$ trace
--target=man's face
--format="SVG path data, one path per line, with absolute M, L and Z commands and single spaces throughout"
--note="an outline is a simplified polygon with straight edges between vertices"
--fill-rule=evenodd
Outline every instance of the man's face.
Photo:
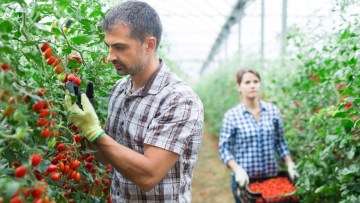
M 148 57 L 144 54 L 143 45 L 138 41 L 130 37 L 130 32 L 128 26 L 124 25 L 116 25 L 112 30 L 105 33 L 105 40 L 104 40 L 106 44 L 109 48 L 108 61 L 113 63 L 118 75 L 125 75 L 129 74 L 131 76 L 137 75 L 143 71 Z

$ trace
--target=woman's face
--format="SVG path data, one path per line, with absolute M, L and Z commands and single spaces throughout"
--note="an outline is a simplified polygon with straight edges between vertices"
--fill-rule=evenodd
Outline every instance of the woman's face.
M 243 76 L 240 84 L 237 84 L 237 88 L 238 92 L 242 95 L 243 98 L 252 99 L 254 99 L 258 97 L 258 93 L 260 86 L 260 81 L 258 77 L 252 73 L 250 72 L 248 72 L 243 75 Z

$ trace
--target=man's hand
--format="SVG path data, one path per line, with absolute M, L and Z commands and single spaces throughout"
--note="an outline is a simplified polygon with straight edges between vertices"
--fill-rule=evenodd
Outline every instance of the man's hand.
M 77 103 L 80 108 L 82 108 L 81 103 L 81 94 L 85 92 L 79 88 L 77 84 L 73 83 L 72 81 L 68 81 L 65 86 L 66 88 L 70 93 L 75 95 L 78 96 L 78 99 L 76 103 Z M 90 102 L 93 106 L 95 109 L 95 102 L 94 95 L 93 84 L 92 82 L 88 82 L 87 84 L 86 91 L 86 95 L 88 98 Z
M 72 103 L 71 98 L 72 97 L 68 94 L 65 95 L 65 109 L 70 112 L 70 116 L 69 117 L 72 122 L 83 132 L 85 136 L 90 142 L 95 143 L 99 137 L 103 134 L 104 134 L 104 130 L 100 127 L 100 123 L 98 118 L 91 103 L 85 93 L 81 93 L 80 96 L 80 101 L 81 106 L 79 108 L 79 105 L 75 103 Z
M 245 170 L 240 166 L 237 166 L 233 168 L 233 171 L 235 175 L 235 179 L 236 181 L 239 185 L 239 186 L 243 188 L 245 185 L 245 184 L 249 183 L 249 177 Z
M 285 164 L 287 164 L 288 171 L 290 179 L 291 179 L 294 183 L 296 179 L 299 178 L 299 173 L 296 171 L 294 162 L 293 161 L 289 161 Z

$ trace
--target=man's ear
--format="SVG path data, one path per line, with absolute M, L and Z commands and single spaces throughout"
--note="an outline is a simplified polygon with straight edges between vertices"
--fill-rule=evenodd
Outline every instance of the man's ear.
M 157 41 L 155 37 L 147 37 L 146 40 L 146 53 L 154 52 L 156 49 Z

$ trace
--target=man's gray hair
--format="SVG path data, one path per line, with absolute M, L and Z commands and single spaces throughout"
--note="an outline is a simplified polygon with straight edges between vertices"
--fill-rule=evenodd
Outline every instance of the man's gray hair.
M 130 36 L 131 38 L 139 40 L 140 42 L 144 42 L 145 38 L 149 36 L 155 37 L 157 41 L 156 50 L 159 45 L 161 40 L 162 30 L 162 24 L 159 16 L 155 10 L 151 6 L 144 2 L 132 0 L 129 1 L 126 1 L 114 7 L 107 13 L 104 21 L 103 22 L 102 27 L 104 32 L 110 31 L 117 25 L 123 24 L 128 26 L 130 30 Z

